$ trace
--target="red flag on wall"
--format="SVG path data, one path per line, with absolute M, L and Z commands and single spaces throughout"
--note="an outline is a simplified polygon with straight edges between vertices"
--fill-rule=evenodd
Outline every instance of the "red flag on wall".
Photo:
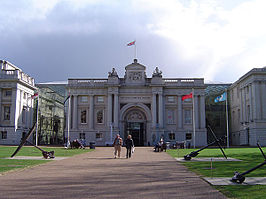
M 35 98 L 38 97 L 38 93 L 33 93 L 35 94 L 30 97 L 33 99 Z
M 135 45 L 135 41 L 133 41 L 129 43 L 126 45 L 129 46 Z
M 192 91 L 190 94 L 182 96 L 182 101 L 184 101 L 186 99 L 193 98 Z

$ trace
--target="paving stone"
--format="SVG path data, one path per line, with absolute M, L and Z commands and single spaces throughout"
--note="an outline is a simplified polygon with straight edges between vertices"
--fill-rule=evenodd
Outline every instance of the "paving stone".
M 30 168 L 6 173 L 0 177 L 0 198 L 17 199 L 15 198 L 39 199 L 62 198 L 66 199 L 75 198 L 83 199 L 92 198 L 107 199 L 111 198 L 144 199 L 164 199 L 175 198 L 198 199 L 221 199 L 226 197 L 204 180 L 195 174 L 191 172 L 184 166 L 179 163 L 165 152 L 155 153 L 152 147 L 137 147 L 131 159 L 125 159 L 125 147 L 122 151 L 122 157 L 117 159 L 113 158 L 113 147 L 96 147 L 95 151 L 82 154 L 58 161 L 53 161 Z

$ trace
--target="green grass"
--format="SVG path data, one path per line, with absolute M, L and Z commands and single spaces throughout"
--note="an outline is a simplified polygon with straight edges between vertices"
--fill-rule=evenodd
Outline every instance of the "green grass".
M 6 159 L 2 159 L 8 157 L 9 157 L 13 154 L 17 147 L 9 146 L 0 146 L 0 173 L 16 169 L 21 169 L 26 167 L 30 167 L 36 165 L 45 163 L 49 161 L 51 160 L 26 160 Z M 48 151 L 54 151 L 55 153 L 55 157 L 67 157 L 82 153 L 92 151 L 89 149 L 68 149 L 68 150 L 62 147 L 41 147 L 43 150 Z M 24 146 L 21 149 L 15 156 L 37 156 L 42 157 L 42 152 L 34 147 Z
M 201 176 L 210 177 L 233 177 L 235 170 L 241 173 L 256 166 L 264 161 L 264 159 L 261 153 L 258 148 L 232 148 L 224 150 L 227 156 L 228 157 L 234 158 L 242 160 L 241 162 L 212 162 L 213 169 L 208 169 L 212 166 L 210 162 L 190 162 L 190 161 L 182 163 L 184 165 L 190 170 L 196 173 Z M 227 197 L 236 198 L 266 198 L 266 186 L 264 185 L 246 186 L 235 185 L 231 186 L 213 186 L 217 189 L 224 193 Z M 198 157 L 224 157 L 219 149 L 205 149 L 202 151 L 200 151 Z M 182 157 L 187 154 L 198 149 L 178 149 L 176 150 L 168 150 L 169 154 L 174 157 Z M 266 177 L 266 165 L 246 175 L 246 177 Z M 265 154 L 266 147 L 262 148 Z

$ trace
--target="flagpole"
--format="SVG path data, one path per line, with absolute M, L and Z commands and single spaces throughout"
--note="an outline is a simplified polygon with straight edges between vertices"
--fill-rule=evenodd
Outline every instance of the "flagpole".
M 193 117 L 193 143 L 194 149 L 196 147 L 195 142 L 196 137 L 195 136 L 195 116 L 194 103 L 195 103 L 194 100 L 194 88 L 192 88 L 192 100 L 193 104 L 192 102 Z
M 229 148 L 229 129 L 228 118 L 229 120 L 228 115 L 228 108 L 227 93 L 227 89 L 225 90 L 226 96 L 226 115 L 227 129 L 227 148 Z
M 36 125 L 36 135 L 35 140 L 36 138 L 35 142 L 35 145 L 38 146 L 38 127 L 39 113 L 39 93 L 38 91 L 37 105 L 37 110 Z
M 135 60 L 137 58 L 137 54 L 136 45 L 136 39 L 135 42 L 135 46 L 134 44 L 135 52 Z

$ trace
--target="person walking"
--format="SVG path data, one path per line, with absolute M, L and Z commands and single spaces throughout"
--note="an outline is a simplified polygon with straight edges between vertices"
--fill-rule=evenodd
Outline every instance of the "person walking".
M 114 158 L 117 158 L 117 154 L 120 159 L 120 156 L 121 150 L 123 142 L 123 141 L 119 134 L 117 134 L 113 144 L 114 146 Z
M 134 146 L 134 143 L 131 135 L 128 135 L 128 136 L 125 142 L 126 147 L 127 151 L 126 154 L 126 158 L 131 158 L 132 150 Z

